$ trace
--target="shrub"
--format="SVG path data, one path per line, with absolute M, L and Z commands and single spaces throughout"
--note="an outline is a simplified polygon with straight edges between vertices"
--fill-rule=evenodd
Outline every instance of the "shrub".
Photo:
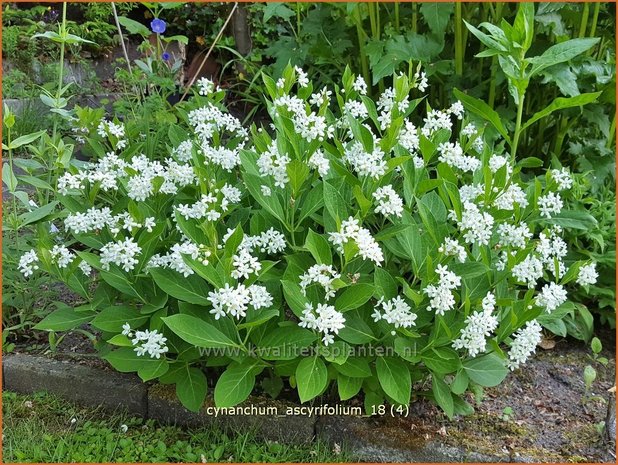
M 208 389 L 204 370 L 219 374 L 213 394 L 217 406 L 234 406 L 247 398 L 259 378 L 267 391 L 276 396 L 285 377 L 305 403 L 335 384 L 342 401 L 363 392 L 367 410 L 385 401 L 405 405 L 431 381 L 429 396 L 450 416 L 473 410 L 460 396 L 469 388 L 497 385 L 533 353 L 543 328 L 570 311 L 566 289 L 595 282 L 594 263 L 569 261 L 561 229 L 581 225 L 581 217 L 562 208 L 572 182 L 568 169 L 559 166 L 538 177 L 526 172 L 530 159 L 512 160 L 501 143 L 490 148 L 483 140 L 483 129 L 468 123 L 460 101 L 443 111 L 424 107 L 425 73 L 398 75 L 376 103 L 366 96 L 366 83 L 346 70 L 340 88 L 315 90 L 304 71 L 289 66 L 277 82 L 264 75 L 272 126 L 247 130 L 223 108 L 224 92 L 202 79 L 192 99 L 173 108 L 174 117 L 140 134 L 138 121 L 107 121 L 79 128 L 96 160 L 83 168 L 72 167 L 59 178 L 57 190 L 64 220 L 64 246 L 44 228 L 39 228 L 39 246 L 23 256 L 21 268 L 27 275 L 39 268 L 56 276 L 90 302 L 78 309 L 60 308 L 37 326 L 42 330 L 66 330 L 87 322 L 101 331 L 100 354 L 121 372 L 136 372 L 143 379 L 176 385 L 177 396 L 188 409 L 198 410 Z

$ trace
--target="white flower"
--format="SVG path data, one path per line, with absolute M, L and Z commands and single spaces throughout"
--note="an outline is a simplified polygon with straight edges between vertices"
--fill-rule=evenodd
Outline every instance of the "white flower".
M 128 238 L 124 241 L 110 242 L 106 244 L 102 247 L 100 256 L 102 269 L 109 270 L 109 265 L 112 263 L 118 266 L 127 272 L 133 270 L 139 261 L 135 257 L 141 253 L 141 247 L 135 242 L 133 238 Z
M 92 272 L 92 268 L 87 262 L 83 261 L 81 261 L 78 266 L 78 267 L 86 276 L 90 276 L 91 272 Z
M 469 202 L 464 202 L 461 221 L 457 220 L 456 213 L 452 210 L 449 214 L 449 219 L 456 221 L 459 228 L 464 234 L 464 240 L 471 244 L 488 245 L 493 232 L 494 219 L 489 213 L 480 211 L 476 204 Z
M 535 352 L 537 346 L 541 340 L 541 325 L 535 320 L 526 323 L 525 327 L 518 330 L 512 343 L 509 353 L 509 360 L 506 365 L 512 370 L 519 368 L 520 364 L 525 363 L 531 354 Z
M 129 336 L 127 337 L 132 337 L 132 335 L 131 328 L 129 323 L 125 323 L 122 327 L 123 328 L 122 335 Z
M 460 100 L 457 101 L 451 105 L 450 110 L 449 108 L 450 113 L 457 117 L 459 120 L 463 119 L 464 113 L 464 107 Z
M 373 193 L 373 198 L 377 201 L 378 205 L 375 209 L 375 213 L 380 213 L 386 216 L 390 215 L 394 215 L 401 218 L 403 211 L 403 201 L 391 185 L 387 185 L 379 188 Z
M 514 203 L 518 204 L 521 208 L 525 208 L 528 204 L 528 199 L 527 201 L 526 195 L 522 188 L 518 185 L 514 184 L 510 184 L 507 189 L 500 194 L 494 201 L 494 206 L 499 209 L 506 210 L 514 210 Z
M 467 137 L 470 137 L 476 134 L 477 130 L 476 126 L 472 123 L 468 123 L 466 126 L 461 129 L 460 134 Z M 490 166 L 491 164 L 491 159 L 490 161 Z
M 539 255 L 541 260 L 546 267 L 553 268 L 553 274 L 559 279 L 564 273 L 564 267 L 562 260 L 567 254 L 568 250 L 567 245 L 563 240 L 554 233 L 549 237 L 544 233 L 539 234 L 539 241 L 536 247 L 536 251 Z
M 28 277 L 32 275 L 34 271 L 39 269 L 39 266 L 36 264 L 39 260 L 37 255 L 34 249 L 31 249 L 20 257 L 18 268 L 21 273 L 26 277 Z
M 199 90 L 199 94 L 203 96 L 206 96 L 212 94 L 215 90 L 215 86 L 214 82 L 204 76 L 197 81 L 197 85 Z M 217 91 L 219 90 L 217 87 Z
M 114 122 L 103 119 L 99 124 L 97 130 L 98 135 L 102 137 L 107 137 L 111 135 L 117 139 L 116 148 L 118 149 L 122 149 L 126 146 L 125 133 L 125 129 L 123 125 L 114 123 Z
M 489 161 L 489 166 L 492 173 L 496 173 L 499 169 L 506 165 L 507 165 L 508 161 L 507 157 L 493 154 L 495 155 L 492 155 Z
M 384 158 L 384 153 L 380 148 L 378 144 L 379 140 L 376 140 L 372 153 L 365 152 L 363 146 L 360 142 L 356 141 L 350 144 L 344 151 L 344 160 L 350 164 L 356 173 L 360 176 L 369 176 L 377 180 L 386 173 L 387 168 L 387 164 Z
M 234 268 L 231 273 L 231 276 L 236 279 L 243 277 L 246 279 L 252 274 L 260 271 L 262 266 L 258 259 L 250 254 L 246 249 L 240 248 L 236 254 L 232 256 L 232 264 Z
M 499 235 L 499 244 L 504 247 L 513 247 L 522 249 L 526 247 L 527 242 L 532 236 L 529 226 L 525 223 L 518 226 L 505 223 L 500 223 L 498 226 L 497 231 Z
M 445 312 L 454 308 L 455 302 L 455 298 L 452 291 L 461 285 L 461 278 L 450 271 L 444 266 L 438 265 L 435 271 L 440 275 L 438 285 L 430 285 L 426 287 L 424 291 L 430 298 L 430 303 L 427 310 L 434 310 L 437 315 L 444 315 Z
M 424 125 L 421 130 L 422 134 L 429 138 L 433 133 L 441 129 L 446 129 L 450 131 L 452 128 L 452 123 L 451 118 L 449 113 L 438 110 L 431 109 L 424 120 Z
M 428 86 L 428 82 L 427 77 L 425 72 L 416 72 L 414 76 L 414 80 L 416 88 L 421 92 L 425 92 Z
M 312 304 L 307 303 L 300 319 L 299 326 L 318 331 L 323 333 L 323 341 L 326 346 L 335 341 L 334 340 L 333 334 L 338 334 L 339 330 L 345 328 L 345 318 L 342 313 L 337 311 L 334 306 L 319 303 L 314 311 Z
M 152 331 L 146 330 L 144 331 L 136 331 L 132 343 L 135 347 L 134 350 L 138 356 L 144 356 L 146 353 L 152 358 L 160 359 L 161 355 L 167 353 L 169 349 L 165 344 L 167 340 L 157 329 Z
M 458 241 L 447 237 L 439 248 L 438 251 L 448 256 L 455 256 L 460 263 L 464 263 L 467 257 L 467 253 L 464 247 L 460 245 Z
M 52 261 L 56 263 L 59 268 L 65 268 L 72 262 L 75 257 L 74 253 L 64 246 L 54 245 L 50 253 Z
M 126 433 L 128 430 L 128 426 L 124 424 L 120 426 L 120 429 L 122 433 Z
M 269 197 L 271 194 L 272 193 L 270 187 L 269 187 L 265 185 L 262 185 L 260 186 L 261 190 L 263 196 Z
M 300 282 L 301 292 L 306 296 L 306 288 L 313 283 L 316 283 L 323 287 L 325 294 L 325 299 L 328 300 L 335 296 L 335 290 L 333 284 L 335 280 L 340 278 L 342 276 L 334 269 L 333 265 L 317 264 L 310 267 L 305 274 L 300 275 Z
M 462 185 L 459 190 L 460 199 L 462 203 L 470 202 L 474 203 L 478 196 L 482 195 L 484 192 L 484 187 L 480 184 L 476 184 L 472 185 Z
M 173 149 L 172 154 L 176 156 L 180 162 L 186 162 L 192 159 L 192 152 L 193 144 L 192 140 L 187 140 L 182 142 L 179 146 Z
M 366 95 L 367 91 L 367 85 L 363 77 L 359 75 L 353 84 L 353 89 L 361 95 Z
M 224 287 L 208 293 L 208 299 L 214 307 L 209 313 L 214 314 L 216 320 L 229 314 L 231 316 L 238 319 L 245 317 L 249 305 L 253 305 L 256 309 L 272 305 L 272 298 L 265 288 L 261 286 L 252 285 L 247 288 L 243 284 L 239 284 L 235 288 L 226 283 Z
M 530 253 L 523 261 L 512 268 L 512 274 L 518 281 L 527 283 L 529 289 L 531 289 L 535 287 L 537 280 L 543 276 L 543 263 L 537 257 Z
M 465 172 L 473 172 L 480 168 L 482 162 L 478 159 L 470 156 L 464 155 L 462 148 L 458 142 L 453 143 L 445 142 L 438 145 L 438 151 L 440 154 L 439 161 L 447 163 L 450 166 L 460 169 Z
M 321 177 L 323 177 L 327 175 L 329 171 L 330 166 L 329 161 L 321 150 L 317 150 L 310 158 L 308 163 L 310 167 L 316 169 Z
M 339 232 L 333 233 L 329 233 L 329 239 L 336 247 L 339 253 L 343 253 L 343 245 L 351 240 L 355 241 L 359 250 L 358 254 L 365 258 L 374 261 L 378 266 L 384 259 L 382 251 L 378 244 L 372 236 L 368 229 L 361 227 L 359 220 L 349 216 L 349 219 L 342 222 Z
M 273 302 L 273 297 L 267 290 L 264 286 L 258 285 L 252 285 L 248 288 L 250 295 L 250 305 L 256 309 L 265 308 L 272 306 Z
M 147 232 L 151 233 L 153 229 L 156 225 L 156 222 L 154 217 L 147 217 L 144 222 L 144 228 L 146 228 Z
M 276 141 L 273 141 L 267 151 L 263 152 L 257 160 L 257 164 L 260 175 L 265 176 L 273 176 L 277 187 L 284 188 L 289 179 L 287 171 L 287 166 L 291 159 L 287 155 L 279 153 L 277 146 Z
M 461 330 L 460 337 L 453 341 L 453 348 L 458 349 L 467 349 L 470 356 L 475 357 L 480 353 L 486 352 L 486 338 L 489 337 L 498 326 L 498 320 L 496 316 L 492 315 L 496 302 L 495 296 L 489 291 L 482 302 L 483 311 L 472 313 L 465 319 L 466 327 Z
M 411 121 L 406 121 L 404 126 L 401 130 L 399 134 L 399 141 L 400 145 L 413 154 L 419 149 L 420 140 L 418 134 L 418 130 Z
M 576 282 L 580 285 L 583 286 L 591 285 L 596 283 L 598 278 L 598 273 L 596 270 L 596 263 L 589 263 L 591 264 L 584 265 L 580 267 L 577 280 Z
M 297 74 L 297 81 L 300 87 L 307 87 L 309 83 L 308 75 L 299 66 L 295 66 L 294 68 Z
M 549 285 L 545 284 L 541 291 L 541 294 L 537 296 L 535 301 L 537 305 L 544 308 L 547 313 L 551 313 L 563 303 L 567 300 L 567 293 L 563 286 L 557 284 L 552 282 Z
M 411 312 L 411 307 L 399 296 L 398 296 L 385 302 L 381 297 L 374 308 L 373 318 L 376 322 L 382 319 L 398 328 L 402 327 L 407 328 L 414 326 L 417 315 Z M 381 306 L 382 313 L 380 310 Z
M 559 214 L 563 207 L 563 202 L 559 194 L 550 192 L 544 196 L 540 196 L 538 199 L 538 207 L 540 211 L 541 215 L 547 218 L 551 218 L 552 214 Z
M 184 260 L 183 255 L 187 255 L 194 260 L 198 260 L 202 265 L 208 265 L 208 258 L 212 253 L 202 244 L 199 245 L 194 243 L 186 237 L 183 242 L 174 244 L 168 253 L 164 255 L 157 254 L 152 256 L 147 264 L 146 269 L 158 267 L 167 268 L 171 269 L 181 274 L 185 277 L 194 274 L 193 269 Z
M 280 232 L 271 227 L 269 230 L 262 232 L 256 242 L 256 244 L 259 248 L 261 252 L 265 252 L 272 255 L 281 252 L 286 249 L 286 245 L 285 236 Z
M 354 118 L 361 120 L 365 120 L 368 116 L 368 111 L 364 103 L 360 101 L 350 100 L 345 103 L 343 110 L 344 114 L 348 114 Z M 347 127 L 347 121 L 344 121 L 344 126 Z
M 413 163 L 416 169 L 420 169 L 424 167 L 425 165 L 423 158 L 419 156 L 415 156 L 414 158 L 413 156 Z
M 573 180 L 569 172 L 566 168 L 559 169 L 552 169 L 551 172 L 553 178 L 558 184 L 558 189 L 561 190 L 571 189 L 573 182 Z
M 327 105 L 330 101 L 330 99 L 332 92 L 325 87 L 318 93 L 313 93 L 310 98 L 309 103 L 319 107 L 326 103 Z

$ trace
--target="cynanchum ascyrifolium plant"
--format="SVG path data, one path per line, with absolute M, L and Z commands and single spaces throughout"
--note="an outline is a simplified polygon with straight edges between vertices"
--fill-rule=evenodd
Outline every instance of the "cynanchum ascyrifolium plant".
M 303 402 L 309 401 L 335 385 L 342 401 L 363 392 L 367 409 L 386 400 L 394 404 L 409 404 L 412 393 L 430 397 L 450 416 L 473 410 L 460 396 L 468 389 L 497 385 L 530 357 L 541 337 L 542 326 L 565 314 L 568 287 L 593 283 L 597 278 L 593 262 L 570 262 L 561 232 L 576 220 L 563 210 L 563 198 L 568 197 L 572 179 L 566 167 L 551 168 L 544 176 L 522 175 L 522 166 L 503 153 L 503 146 L 489 147 L 483 142 L 482 129 L 469 124 L 460 101 L 445 110 L 420 109 L 427 80 L 420 70 L 396 77 L 376 103 L 366 96 L 367 84 L 346 70 L 340 88 L 315 90 L 303 70 L 289 66 L 277 81 L 265 76 L 271 127 L 246 129 L 223 107 L 224 92 L 202 79 L 192 99 L 173 108 L 179 123 L 140 134 L 134 121 L 103 120 L 81 134 L 96 158 L 83 168 L 71 167 L 59 178 L 58 191 L 64 225 L 57 238 L 41 227 L 38 247 L 23 256 L 20 265 L 25 275 L 46 270 L 90 302 L 76 309 L 62 308 L 37 325 L 39 329 L 66 330 L 87 322 L 101 331 L 101 354 L 115 369 L 176 386 L 178 397 L 188 409 L 198 410 L 207 392 L 205 369 L 218 374 L 213 398 L 218 406 L 233 406 L 247 399 L 258 378 L 267 392 L 276 395 L 286 377 Z

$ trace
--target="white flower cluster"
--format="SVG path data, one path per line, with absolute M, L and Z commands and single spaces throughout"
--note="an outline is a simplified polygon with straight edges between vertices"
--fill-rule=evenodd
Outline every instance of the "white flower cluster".
M 319 107 L 325 104 L 327 105 L 330 103 L 330 99 L 332 92 L 325 87 L 319 92 L 313 93 L 309 101 L 310 104 Z
M 97 128 L 97 132 L 99 136 L 107 138 L 111 135 L 117 139 L 116 149 L 120 150 L 126 147 L 125 132 L 124 125 L 114 123 L 114 122 L 103 119 L 99 124 Z
M 499 169 L 506 165 L 507 167 L 507 176 L 513 170 L 508 162 L 507 157 L 495 154 L 490 157 L 489 164 L 490 169 L 492 173 L 496 173 Z
M 215 86 L 215 83 L 206 77 L 202 77 L 197 81 L 198 91 L 200 95 L 205 96 L 212 94 L 221 90 L 220 86 Z
M 360 176 L 369 176 L 377 180 L 386 173 L 387 165 L 384 153 L 379 146 L 379 139 L 375 139 L 373 152 L 369 153 L 364 150 L 363 146 L 359 141 L 355 141 L 348 145 L 344 152 L 344 160 L 351 165 L 354 171 Z
M 255 309 L 265 308 L 271 306 L 273 302 L 272 297 L 265 287 L 258 285 L 251 285 L 247 287 L 243 284 L 239 284 L 235 287 L 231 287 L 227 282 L 224 287 L 208 293 L 208 299 L 214 308 L 209 312 L 213 314 L 216 320 L 227 315 L 240 319 L 245 316 L 250 304 Z
M 453 143 L 445 142 L 438 145 L 438 152 L 440 153 L 439 160 L 449 165 L 449 166 L 457 168 L 465 172 L 474 172 L 480 168 L 481 164 L 480 160 L 471 156 L 465 155 L 462 148 L 458 142 Z
M 513 267 L 511 271 L 513 275 L 518 281 L 527 283 L 529 290 L 535 287 L 537 282 L 543 275 L 543 263 L 533 254 L 529 254 L 523 261 Z
M 385 302 L 381 297 L 374 308 L 373 318 L 375 322 L 383 320 L 390 324 L 393 324 L 397 328 L 408 328 L 414 326 L 417 315 L 411 311 L 411 308 L 404 299 L 398 296 Z
M 183 162 L 187 162 L 192 159 L 193 141 L 189 139 L 184 141 L 172 150 L 172 155 L 176 156 L 179 161 Z
M 22 255 L 20 258 L 18 266 L 19 271 L 26 277 L 32 276 L 34 271 L 39 269 L 39 266 L 36 264 L 39 260 L 35 250 L 31 248 L 31 250 Z
M 466 202 L 470 202 L 474 203 L 477 198 L 484 193 L 484 187 L 480 184 L 472 184 L 470 185 L 462 185 L 459 189 L 459 193 L 461 202 L 465 204 Z
M 158 359 L 169 350 L 165 343 L 168 340 L 163 335 L 156 330 L 150 331 L 149 330 L 132 332 L 129 323 L 124 323 L 122 334 L 130 338 L 133 338 L 131 342 L 135 346 L 134 350 L 138 356 L 143 356 L 147 354 L 152 358 Z
M 368 229 L 362 227 L 359 220 L 349 216 L 349 219 L 343 221 L 339 231 L 329 233 L 329 239 L 336 247 L 339 253 L 343 253 L 343 245 L 351 240 L 355 242 L 359 250 L 358 253 L 364 259 L 369 259 L 373 261 L 378 265 L 384 261 L 383 253 L 380 247 L 373 237 Z
M 523 223 L 518 226 L 506 223 L 499 223 L 497 230 L 499 237 L 498 243 L 503 247 L 513 247 L 521 249 L 525 248 L 527 242 L 532 236 L 529 226 L 527 224 Z
M 342 313 L 336 310 L 334 306 L 319 303 L 314 311 L 313 304 L 307 303 L 300 319 L 299 326 L 318 331 L 324 334 L 322 340 L 326 346 L 334 342 L 334 334 L 338 334 L 339 330 L 344 328 L 346 320 Z
M 509 360 L 506 365 L 512 370 L 519 368 L 520 364 L 525 363 L 529 356 L 536 351 L 536 347 L 541 341 L 541 325 L 535 320 L 527 322 L 525 327 L 518 330 L 512 343 L 509 353 Z
M 461 285 L 461 278 L 444 266 L 438 265 L 435 271 L 440 275 L 438 285 L 428 285 L 424 291 L 430 298 L 430 302 L 428 308 L 429 311 L 433 310 L 438 315 L 444 315 L 445 312 L 453 309 L 455 305 L 455 298 L 452 291 Z
M 563 202 L 559 194 L 553 192 L 549 192 L 549 193 L 545 195 L 538 198 L 538 207 L 541 215 L 547 218 L 551 218 L 553 214 L 559 214 L 563 207 Z
M 562 260 L 567 254 L 568 250 L 567 245 L 562 238 L 557 236 L 557 230 L 553 229 L 549 237 L 544 233 L 540 233 L 539 238 L 539 242 L 537 243 L 536 250 L 543 264 L 547 267 L 551 269 L 555 277 L 559 279 L 564 275 L 565 267 Z
M 406 95 L 401 101 L 397 102 L 394 88 L 387 88 L 381 95 L 376 104 L 377 109 L 380 113 L 378 120 L 380 123 L 381 130 L 386 130 L 391 122 L 392 116 L 392 110 L 396 107 L 400 113 L 404 113 L 407 109 L 409 105 L 408 95 Z
M 139 261 L 135 257 L 141 253 L 141 247 L 135 242 L 133 238 L 128 238 L 123 241 L 121 240 L 114 242 L 110 242 L 104 245 L 101 249 L 100 257 L 101 259 L 101 268 L 108 271 L 112 263 L 118 266 L 127 272 L 133 270 Z
M 467 257 L 467 253 L 465 249 L 457 240 L 449 238 L 445 238 L 444 242 L 438 249 L 439 252 L 444 254 L 448 256 L 455 256 L 460 263 L 464 263 Z
M 420 146 L 420 140 L 417 129 L 414 124 L 410 121 L 406 121 L 403 128 L 399 131 L 399 144 L 404 148 L 410 152 L 410 154 L 415 154 L 418 150 Z
M 503 192 L 498 195 L 494 202 L 494 206 L 499 209 L 504 210 L 514 210 L 514 205 L 518 204 L 520 208 L 524 208 L 528 205 L 528 201 L 525 193 L 519 185 L 514 184 L 510 184 Z
M 74 253 L 64 246 L 54 245 L 50 253 L 52 261 L 56 263 L 59 268 L 65 268 L 72 262 L 75 257 Z
M 143 224 L 136 221 L 132 217 L 128 212 L 123 212 L 113 216 L 109 207 L 104 207 L 100 209 L 93 207 L 82 213 L 70 213 L 65 220 L 64 224 L 66 229 L 76 234 L 102 230 L 106 226 L 112 234 L 116 235 L 122 230 L 132 231 L 135 228 L 145 227 L 148 232 L 151 232 L 156 223 L 154 217 L 149 217 L 145 219 Z
M 350 100 L 344 104 L 343 110 L 344 116 L 349 115 L 356 119 L 361 120 L 365 120 L 369 115 L 366 105 L 362 101 Z M 348 123 L 344 119 L 341 123 L 342 127 L 348 127 Z
M 458 220 L 455 211 L 449 212 L 449 218 L 457 223 L 458 227 L 464 234 L 464 240 L 471 244 L 488 245 L 493 231 L 494 219 L 489 213 L 480 211 L 477 205 L 471 202 L 465 202 L 463 205 L 462 217 L 460 221 Z
M 244 235 L 241 243 L 238 249 L 244 249 L 250 252 L 254 252 L 255 250 L 272 255 L 282 252 L 286 247 L 285 235 L 272 227 L 268 230 L 263 232 L 259 235 Z M 235 230 L 228 227 L 227 233 L 222 237 L 222 242 L 226 243 Z M 219 248 L 223 248 L 223 246 L 219 246 Z
M 592 285 L 596 283 L 599 275 L 598 274 L 595 263 L 589 263 L 591 264 L 584 265 L 580 267 L 577 279 L 577 283 L 582 286 Z
M 547 313 L 550 313 L 556 309 L 567 300 L 567 293 L 563 286 L 552 282 L 551 283 L 544 285 L 539 295 L 537 295 L 535 302 L 537 306 L 543 307 Z
M 428 87 L 428 82 L 427 77 L 425 72 L 423 72 L 417 71 L 414 76 L 414 86 L 421 92 L 425 92 L 425 91 Z
M 380 213 L 386 216 L 390 215 L 394 215 L 398 217 L 402 216 L 404 206 L 402 198 L 396 192 L 392 185 L 387 185 L 377 189 L 373 195 L 374 199 L 377 201 L 378 205 L 375 209 L 375 213 Z
M 354 83 L 353 84 L 353 90 L 357 92 L 361 95 L 366 95 L 368 87 L 367 84 L 362 76 L 358 75 Z
M 232 256 L 232 265 L 234 268 L 231 273 L 231 276 L 236 279 L 244 278 L 248 279 L 251 274 L 256 274 L 261 270 L 262 266 L 257 257 L 254 257 L 247 249 L 240 247 L 236 254 Z
M 559 190 L 566 190 L 572 188 L 573 180 L 569 172 L 565 167 L 560 169 L 552 169 L 551 174 L 554 180 L 557 182 Z
M 300 275 L 300 283 L 301 291 L 305 296 L 307 287 L 314 283 L 320 284 L 325 292 L 325 299 L 328 300 L 334 297 L 336 292 L 333 283 L 335 280 L 340 278 L 341 276 L 332 265 L 317 264 L 310 267 L 305 274 Z
M 313 153 L 309 159 L 308 164 L 311 168 L 316 169 L 321 177 L 325 177 L 328 173 L 330 168 L 330 164 L 328 159 L 327 159 L 322 151 L 318 149 Z
M 289 179 L 287 171 L 287 166 L 291 160 L 287 154 L 281 154 L 278 149 L 276 141 L 273 141 L 267 150 L 260 155 L 257 162 L 258 169 L 261 176 L 273 176 L 276 187 L 284 188 Z
M 496 316 L 491 313 L 495 310 L 496 301 L 495 296 L 489 291 L 482 301 L 482 311 L 473 313 L 468 316 L 465 321 L 466 326 L 461 330 L 460 337 L 454 341 L 452 347 L 455 349 L 466 349 L 471 357 L 475 357 L 480 353 L 486 352 L 486 338 L 489 337 L 498 326 L 498 320 Z
M 307 112 L 305 101 L 295 96 L 285 95 L 275 99 L 273 102 L 273 112 L 278 115 L 281 108 L 286 109 L 291 115 L 291 119 L 294 125 L 295 131 L 303 138 L 309 142 L 316 140 L 322 141 L 333 136 L 335 127 L 327 124 L 325 117 L 319 115 L 314 112 Z
M 428 113 L 424 120 L 424 125 L 421 129 L 422 134 L 426 137 L 429 138 L 436 132 L 442 129 L 451 130 L 452 128 L 452 123 L 450 115 L 448 112 L 437 110 L 431 109 Z
M 189 256 L 195 260 L 199 260 L 204 266 L 209 264 L 208 258 L 212 253 L 207 249 L 205 245 L 192 242 L 188 238 L 184 238 L 183 242 L 177 243 L 173 245 L 168 253 L 163 255 L 157 253 L 151 257 L 145 269 L 158 267 L 171 269 L 187 277 L 195 273 L 193 270 L 184 260 L 183 255 Z
M 217 208 L 224 212 L 228 211 L 230 204 L 237 204 L 241 199 L 241 191 L 235 187 L 226 183 L 221 189 L 214 189 L 212 193 L 206 194 L 202 194 L 200 200 L 195 203 L 190 205 L 186 204 L 181 204 L 176 207 L 176 212 L 186 219 L 201 219 L 205 218 L 209 221 L 215 221 L 219 219 L 222 214 Z M 221 199 L 219 200 L 218 194 L 221 194 Z
M 78 266 L 78 267 L 86 276 L 90 276 L 91 272 L 92 272 L 92 268 L 87 262 L 83 261 L 81 261 Z

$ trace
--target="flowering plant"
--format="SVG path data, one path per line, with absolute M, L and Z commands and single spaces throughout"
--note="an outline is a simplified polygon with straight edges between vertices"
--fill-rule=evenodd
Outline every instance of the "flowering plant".
M 118 370 L 176 385 L 177 396 L 188 409 L 198 410 L 208 390 L 204 370 L 218 374 L 213 396 L 218 406 L 232 406 L 246 399 L 260 379 L 265 390 L 276 396 L 286 377 L 303 402 L 310 401 L 335 383 L 342 401 L 363 392 L 367 408 L 385 401 L 405 405 L 431 382 L 430 396 L 449 416 L 472 411 L 461 395 L 472 386 L 496 386 L 534 352 L 543 328 L 574 309 L 567 299 L 567 287 L 595 282 L 594 263 L 569 262 L 561 228 L 578 226 L 578 216 L 562 210 L 572 180 L 567 168 L 557 167 L 538 177 L 526 171 L 535 159 L 514 160 L 503 153 L 504 145 L 487 146 L 481 129 L 468 122 L 460 101 L 445 110 L 428 108 L 424 117 L 418 116 L 427 82 L 423 72 L 397 76 L 376 103 L 366 96 L 367 84 L 346 70 L 340 88 L 315 90 L 303 70 L 289 66 L 277 82 L 264 75 L 272 126 L 246 130 L 223 106 L 224 92 L 202 78 L 193 98 L 175 108 L 176 120 L 141 133 L 138 122 L 101 121 L 84 139 L 97 160 L 83 167 L 71 166 L 58 181 L 64 236 L 54 237 L 42 227 L 38 247 L 23 256 L 20 266 L 26 276 L 40 269 L 57 276 L 90 302 L 80 308 L 61 308 L 38 325 L 39 329 L 66 330 L 87 322 L 101 331 L 100 354 Z

